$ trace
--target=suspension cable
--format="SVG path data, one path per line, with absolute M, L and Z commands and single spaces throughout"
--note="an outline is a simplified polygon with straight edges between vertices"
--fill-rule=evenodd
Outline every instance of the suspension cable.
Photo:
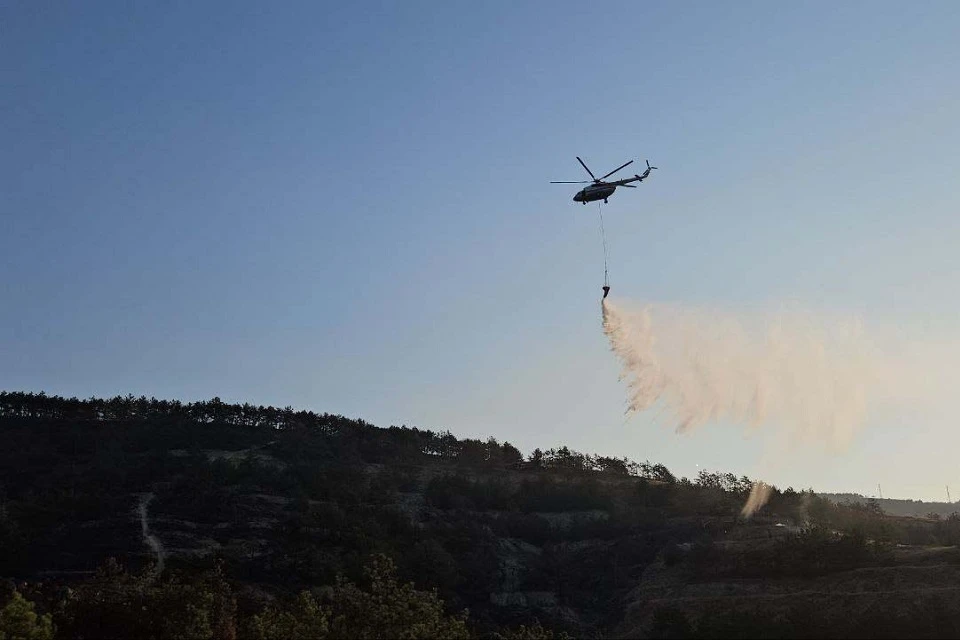
M 608 255 L 602 216 L 602 203 L 598 200 L 599 230 L 603 246 L 604 262 L 604 286 L 606 287 L 609 285 L 608 280 Z

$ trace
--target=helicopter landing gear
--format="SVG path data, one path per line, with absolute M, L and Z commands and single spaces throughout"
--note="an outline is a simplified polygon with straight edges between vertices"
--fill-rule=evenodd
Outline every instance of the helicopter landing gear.
M 606 199 L 604 199 L 604 203 L 608 203 L 608 200 Z

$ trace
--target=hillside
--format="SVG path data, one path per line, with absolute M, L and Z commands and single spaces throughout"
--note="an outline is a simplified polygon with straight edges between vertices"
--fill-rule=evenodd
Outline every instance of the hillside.
M 478 637 L 512 635 L 712 637 L 730 629 L 786 631 L 827 636 L 879 628 L 902 632 L 916 614 L 941 622 L 960 619 L 953 593 L 960 561 L 953 546 L 960 538 L 960 517 L 933 521 L 888 517 L 871 505 L 837 505 L 810 492 L 775 491 L 769 504 L 751 521 L 738 516 L 752 481 L 729 474 L 703 472 L 695 479 L 676 478 L 662 465 L 578 453 L 562 447 L 523 454 L 507 442 L 459 439 L 451 434 L 403 427 L 380 428 L 341 416 L 212 401 L 191 404 L 132 397 L 85 401 L 19 393 L 0 393 L 0 575 L 15 580 L 0 591 L 0 606 L 14 602 L 14 587 L 56 624 L 60 637 L 95 637 L 119 632 L 167 638 L 162 620 L 187 620 L 199 637 L 315 637 L 364 624 L 382 635 L 400 611 L 418 610 L 433 626 L 417 627 L 416 638 L 465 633 Z M 820 601 L 847 602 L 859 613 L 852 618 Z M 122 614 L 132 597 L 145 604 L 142 616 Z M 886 602 L 910 593 L 909 608 L 891 608 Z M 398 608 L 383 611 L 384 598 Z
M 956 503 L 944 502 L 882 498 L 867 497 L 857 493 L 819 493 L 820 496 L 839 504 L 854 504 L 865 505 L 874 503 L 888 515 L 936 519 L 948 517 L 953 514 L 960 512 L 960 504 Z

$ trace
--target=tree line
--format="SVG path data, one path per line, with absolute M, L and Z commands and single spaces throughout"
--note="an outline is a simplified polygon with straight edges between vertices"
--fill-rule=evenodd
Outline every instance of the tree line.
M 66 398 L 44 393 L 0 391 L 0 418 L 6 418 L 92 424 L 102 423 L 121 424 L 138 423 L 243 427 L 260 431 L 281 431 L 305 437 L 324 436 L 357 451 L 365 461 L 380 462 L 421 457 L 455 462 L 459 465 L 506 467 L 524 470 L 553 472 L 565 474 L 599 474 L 609 476 L 636 477 L 663 482 L 675 482 L 675 477 L 664 465 L 633 461 L 629 459 L 580 453 L 565 446 L 546 450 L 536 449 L 526 458 L 513 444 L 491 437 L 486 440 L 458 438 L 449 431 L 435 431 L 403 426 L 381 429 L 364 421 L 333 414 L 249 404 L 227 403 L 216 397 L 208 401 L 184 402 L 129 394 L 106 399 L 92 397 L 88 399 Z

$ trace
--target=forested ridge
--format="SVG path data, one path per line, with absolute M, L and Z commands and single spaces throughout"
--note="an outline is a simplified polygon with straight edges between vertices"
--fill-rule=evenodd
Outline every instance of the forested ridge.
M 299 410 L 210 401 L 187 403 L 134 396 L 85 400 L 19 392 L 0 392 L 0 613 L 0 639 L 28 632 L 37 637 L 180 637 L 239 638 L 386 637 L 729 636 L 731 631 L 771 637 L 850 634 L 879 628 L 901 632 L 914 615 L 928 619 L 908 628 L 933 637 L 960 617 L 943 597 L 913 598 L 911 611 L 866 606 L 862 616 L 842 616 L 804 595 L 774 614 L 753 602 L 758 593 L 827 593 L 868 572 L 892 571 L 914 593 L 946 594 L 941 583 L 954 585 L 960 518 L 890 518 L 874 503 L 836 504 L 808 491 L 774 488 L 770 502 L 753 520 L 738 515 L 753 482 L 744 476 L 704 471 L 694 479 L 677 478 L 661 464 L 577 452 L 559 445 L 524 454 L 507 442 L 458 438 L 450 433 L 404 427 L 379 428 L 360 420 Z M 160 556 L 145 540 L 149 534 L 161 544 Z M 715 604 L 717 589 L 727 594 L 724 607 Z M 902 565 L 929 569 L 904 573 Z

